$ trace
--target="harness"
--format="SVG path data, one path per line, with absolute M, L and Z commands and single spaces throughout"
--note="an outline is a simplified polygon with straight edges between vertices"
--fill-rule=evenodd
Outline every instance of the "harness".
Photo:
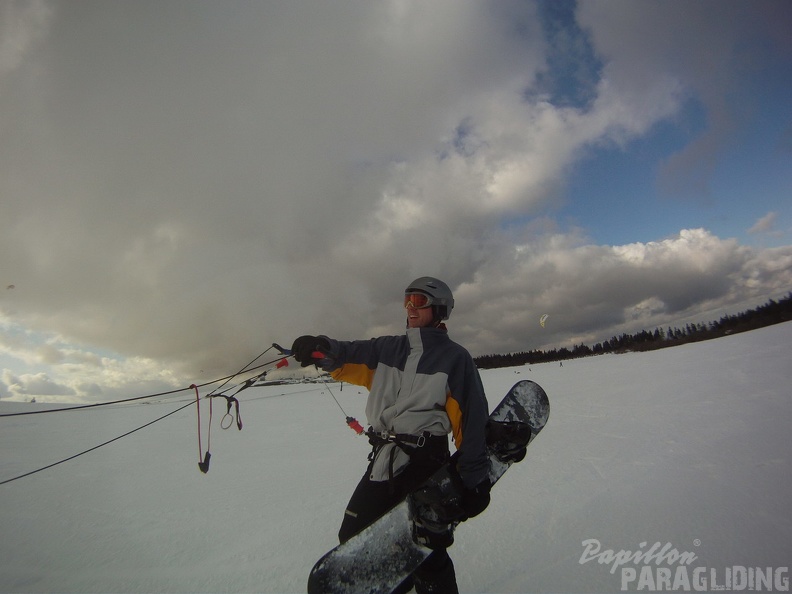
M 388 464 L 388 480 L 391 490 L 393 489 L 394 467 L 395 457 L 398 447 L 410 457 L 410 463 L 415 463 L 423 465 L 442 465 L 450 456 L 448 445 L 448 439 L 446 435 L 434 435 L 425 430 L 421 435 L 405 434 L 399 434 L 388 431 L 376 431 L 371 427 L 365 432 L 372 447 L 368 459 L 372 465 L 382 448 L 390 443 L 397 446 L 391 449 Z

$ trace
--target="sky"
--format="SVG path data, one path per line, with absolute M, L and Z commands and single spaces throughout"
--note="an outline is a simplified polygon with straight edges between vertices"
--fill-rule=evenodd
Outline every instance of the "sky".
M 784 0 L 599 2 L 462 1 L 162 2 L 9 0 L 0 11 L 0 399 L 92 402 L 203 382 L 235 372 L 275 342 L 286 345 L 306 332 L 350 339 L 403 332 L 402 290 L 417 276 L 432 275 L 448 282 L 457 304 L 448 323 L 450 335 L 476 355 L 594 343 L 624 332 L 716 319 L 788 294 L 792 287 L 792 4 Z

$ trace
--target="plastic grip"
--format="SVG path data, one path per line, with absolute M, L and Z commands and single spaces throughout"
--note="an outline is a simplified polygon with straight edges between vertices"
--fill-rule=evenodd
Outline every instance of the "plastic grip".
M 347 425 L 352 429 L 359 435 L 365 434 L 365 431 L 361 424 L 353 417 L 346 416 Z
M 315 359 L 323 359 L 325 358 L 325 354 L 320 351 L 316 350 L 311 353 L 311 357 Z

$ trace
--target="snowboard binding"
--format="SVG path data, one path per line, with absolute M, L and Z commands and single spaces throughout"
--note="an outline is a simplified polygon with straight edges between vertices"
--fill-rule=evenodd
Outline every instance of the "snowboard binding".
M 486 441 L 488 446 L 499 461 L 506 463 L 513 463 L 520 462 L 526 456 L 527 446 L 531 439 L 532 435 L 531 429 L 527 422 L 519 421 L 498 421 L 488 420 L 486 427 Z
M 462 501 L 462 494 L 458 484 L 459 478 L 453 476 L 447 467 L 428 482 L 407 497 L 408 507 L 412 524 L 412 537 L 415 542 L 434 550 L 447 548 L 454 543 L 454 529 L 466 516 Z

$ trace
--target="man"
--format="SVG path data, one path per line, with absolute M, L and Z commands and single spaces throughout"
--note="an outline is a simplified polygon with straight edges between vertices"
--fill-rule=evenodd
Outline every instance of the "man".
M 339 541 L 344 542 L 369 525 L 413 491 L 450 458 L 447 434 L 452 433 L 457 451 L 455 469 L 461 480 L 463 519 L 477 515 L 487 507 L 490 498 L 489 467 L 485 446 L 485 428 L 488 416 L 488 406 L 480 377 L 470 354 L 461 346 L 449 339 L 445 324 L 454 306 L 453 294 L 445 283 L 433 277 L 422 277 L 412 282 L 405 291 L 404 303 L 407 313 L 406 334 L 356 341 L 337 341 L 324 336 L 303 336 L 294 341 L 292 353 L 303 366 L 315 364 L 330 372 L 334 379 L 364 386 L 370 391 L 365 412 L 371 428 L 368 433 L 373 447 L 368 468 L 350 499 L 339 533 Z M 431 592 L 457 593 L 454 567 L 443 542 L 427 542 L 434 551 L 414 574 L 415 590 L 420 594 Z M 406 582 L 403 586 L 406 592 L 413 584 Z M 324 358 L 313 358 L 318 350 Z

